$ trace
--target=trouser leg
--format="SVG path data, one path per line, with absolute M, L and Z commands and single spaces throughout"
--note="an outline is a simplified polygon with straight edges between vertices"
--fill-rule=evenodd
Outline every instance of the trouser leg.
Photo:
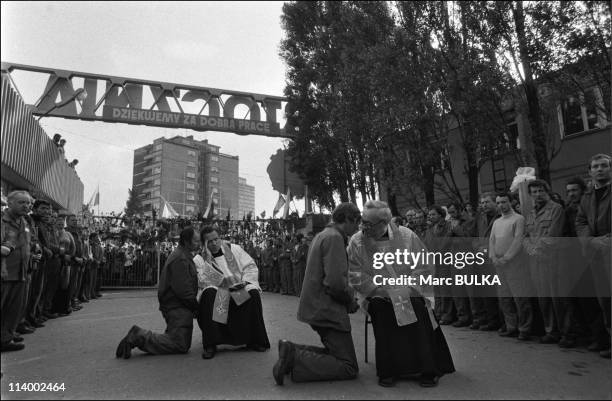
M 353 341 L 350 332 L 342 332 L 329 328 L 313 327 L 320 337 L 324 347 L 316 350 L 310 347 L 297 346 L 295 350 L 294 363 L 292 371 L 292 380 L 296 382 L 341 380 L 353 379 L 357 376 L 358 370 L 358 366 Z
M 281 287 L 280 270 L 280 266 L 276 265 L 273 268 L 272 272 L 274 292 L 280 292 Z
M 43 308 L 46 311 L 51 311 L 53 306 L 53 300 L 57 291 L 59 284 L 59 280 L 61 264 L 60 260 L 57 258 L 52 258 L 47 264 L 46 284 L 43 296 L 44 303 Z
M 92 266 L 88 265 L 84 267 L 83 273 L 81 281 L 81 287 L 79 293 L 79 299 L 86 300 L 90 299 L 89 293 L 90 273 L 90 269 L 91 267 Z
M 76 296 L 76 292 L 78 287 L 78 280 L 79 272 L 78 274 L 79 267 L 75 262 L 71 267 L 70 273 L 69 296 L 69 305 L 71 305 Z
M 469 300 L 472 318 L 474 325 L 479 325 L 486 324 L 487 320 L 485 304 L 483 296 L 483 292 L 481 288 L 477 286 L 472 285 L 465 287 Z M 466 274 L 473 276 L 477 274 L 476 268 L 466 268 Z
M 37 313 L 37 305 L 40 299 L 42 293 L 44 282 L 44 273 L 45 265 L 39 262 L 37 270 L 32 273 L 32 278 L 30 286 L 30 290 L 28 298 L 28 302 L 26 308 L 26 320 L 34 324 L 38 317 L 36 311 Z
M 0 335 L 2 344 L 4 344 L 12 341 L 16 329 L 21 320 L 23 304 L 24 304 L 25 288 L 25 282 L 17 281 L 3 281 L 1 284 L 1 292 L 0 296 L 1 300 L 0 311 Z
M 554 293 L 552 283 L 550 282 L 551 275 L 548 274 L 549 268 L 545 263 L 536 263 L 531 270 L 536 292 L 538 299 L 538 303 L 544 325 L 545 333 L 550 336 L 557 337 L 559 336 L 557 323 L 555 316 L 555 311 L 552 297 Z
M 471 320 L 471 316 L 470 305 L 467 291 L 466 286 L 462 285 L 456 285 L 452 287 L 453 302 L 455 306 L 458 319 L 463 322 Z
M 25 280 L 25 286 L 21 304 L 19 314 L 19 323 L 25 323 L 27 311 L 27 307 L 31 296 L 32 288 L 31 289 L 32 281 L 31 274 L 27 274 Z
M 167 354 L 186 353 L 190 349 L 193 329 L 193 312 L 187 309 L 181 308 L 177 308 L 162 314 L 166 320 L 167 326 L 165 333 L 161 334 L 154 333 L 149 330 L 143 330 L 139 333 L 137 341 L 135 345 L 140 349 L 151 354 Z
M 301 268 L 298 264 L 293 267 L 292 273 L 293 279 L 293 290 L 294 294 L 299 296 L 301 291 L 302 282 L 301 277 Z
M 498 297 L 500 308 L 503 314 L 503 320 L 506 326 L 506 330 L 511 332 L 518 331 L 518 316 L 509 281 L 510 279 L 509 275 L 510 275 L 509 269 L 505 266 L 497 266 L 497 273 L 502 285 L 498 287 Z

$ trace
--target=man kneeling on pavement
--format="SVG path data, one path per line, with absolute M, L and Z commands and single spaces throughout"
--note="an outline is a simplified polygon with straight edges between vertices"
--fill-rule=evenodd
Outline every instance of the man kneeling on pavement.
M 193 227 L 187 227 L 180 232 L 179 245 L 168 258 L 162 270 L 159 283 L 158 296 L 161 311 L 167 325 L 165 333 L 157 334 L 134 325 L 119 344 L 116 353 L 117 358 L 130 358 L 132 349 L 136 347 L 150 354 L 167 354 L 186 353 L 190 349 L 193 329 L 193 320 L 197 312 L 198 306 L 196 297 L 198 285 L 197 274 L 193 258 L 193 253 L 198 251 L 200 246 L 200 239 Z
M 203 290 L 199 301 L 198 324 L 202 331 L 202 338 L 204 350 L 202 356 L 205 360 L 213 358 L 219 345 L 245 345 L 250 349 L 260 352 L 268 350 L 270 346 L 264 322 L 258 277 L 259 271 L 252 257 L 238 245 L 221 240 L 216 229 L 211 226 L 206 226 L 201 230 L 202 254 L 194 258 L 197 267 L 200 285 Z

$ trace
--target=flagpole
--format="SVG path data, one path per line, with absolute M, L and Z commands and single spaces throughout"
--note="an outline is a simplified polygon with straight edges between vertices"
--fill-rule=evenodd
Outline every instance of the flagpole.
M 98 216 L 100 212 L 99 208 L 100 210 L 99 194 L 99 182 L 98 184 L 97 190 L 98 196 Z

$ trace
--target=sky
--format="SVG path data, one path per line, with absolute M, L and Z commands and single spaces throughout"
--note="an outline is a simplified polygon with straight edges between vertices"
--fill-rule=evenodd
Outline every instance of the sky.
M 282 96 L 285 83 L 285 65 L 278 53 L 283 34 L 280 22 L 283 2 L 38 2 L 1 2 L 1 60 L 7 62 L 75 71 Z M 66 141 L 66 158 L 79 160 L 76 170 L 84 184 L 84 202 L 88 201 L 98 185 L 100 189 L 100 212 L 123 211 L 132 182 L 133 149 L 152 143 L 155 138 L 193 135 L 196 140 L 208 139 L 210 143 L 221 146 L 220 152 L 239 156 L 239 175 L 255 186 L 255 212 L 259 215 L 263 210 L 269 217 L 278 198 L 266 171 L 270 157 L 287 142 L 282 139 L 251 135 L 245 136 L 219 132 L 198 132 L 181 129 L 170 129 L 44 117 L 39 121 L 49 136 L 59 132 Z M 27 103 L 34 103 L 44 88 L 45 80 L 37 81 L 28 74 L 15 77 L 16 83 Z M 297 209 L 304 209 L 296 202 Z

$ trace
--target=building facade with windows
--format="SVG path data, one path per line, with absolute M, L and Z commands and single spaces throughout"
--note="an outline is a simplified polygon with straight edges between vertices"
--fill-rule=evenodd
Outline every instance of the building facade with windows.
M 239 218 L 243 218 L 251 213 L 252 217 L 255 218 L 255 187 L 251 185 L 247 184 L 247 180 L 245 178 L 239 177 L 239 199 L 238 214 Z
M 221 154 L 218 146 L 209 144 L 207 140 L 199 141 L 190 136 L 186 137 L 177 136 L 173 138 L 158 138 L 151 144 L 134 150 L 133 189 L 142 202 L 146 215 L 151 216 L 154 209 L 160 214 L 166 200 L 180 216 L 192 217 L 205 211 L 211 198 L 215 204 L 214 214 L 224 219 L 229 209 L 233 219 L 238 210 L 238 157 Z
M 612 119 L 610 115 L 610 93 L 603 93 L 602 87 L 585 85 L 584 90 L 577 95 L 564 95 L 548 84 L 539 87 L 543 126 L 553 157 L 550 164 L 552 190 L 565 198 L 565 183 L 570 177 L 579 176 L 589 182 L 588 163 L 590 157 L 598 153 L 610 154 L 612 147 Z M 503 105 L 504 119 L 507 125 L 506 129 L 493 146 L 483 146 L 480 152 L 484 160 L 478 175 L 479 193 L 490 191 L 503 191 L 509 188 L 518 168 L 522 166 L 519 153 L 530 128 L 526 112 L 519 110 L 511 100 Z M 448 158 L 441 157 L 442 160 L 449 160 L 453 168 L 454 178 L 466 202 L 469 198 L 469 187 L 465 154 L 462 145 L 457 122 L 449 118 L 446 151 Z M 394 194 L 398 211 L 403 214 L 410 207 L 414 207 L 417 202 L 422 206 L 426 206 L 424 193 L 406 191 Z M 445 204 L 451 201 L 447 193 L 438 189 L 443 184 L 436 176 L 435 202 L 441 204 Z M 386 189 L 382 188 L 381 197 L 387 199 Z

